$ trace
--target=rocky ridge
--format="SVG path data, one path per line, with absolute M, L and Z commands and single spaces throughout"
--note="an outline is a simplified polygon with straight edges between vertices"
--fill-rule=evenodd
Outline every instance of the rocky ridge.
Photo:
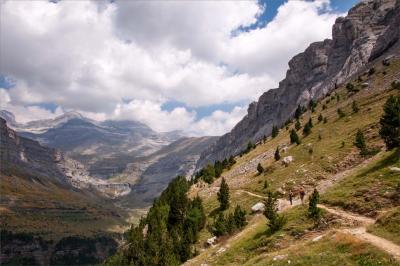
M 298 105 L 307 105 L 311 99 L 318 100 L 354 75 L 367 70 L 370 62 L 388 53 L 391 47 L 397 46 L 400 33 L 400 3 L 395 0 L 373 0 L 360 2 L 350 10 L 347 17 L 338 17 L 332 29 L 332 38 L 319 42 L 312 43 L 305 51 L 292 58 L 289 62 L 289 69 L 284 80 L 280 82 L 278 88 L 271 89 L 260 96 L 258 102 L 254 102 L 249 105 L 247 115 L 228 133 L 219 138 L 216 143 L 203 152 L 197 166 L 199 168 L 210 162 L 221 160 L 230 156 L 239 154 L 246 146 L 248 141 L 258 142 L 265 135 L 270 136 L 273 125 L 282 126 L 286 120 L 292 117 Z

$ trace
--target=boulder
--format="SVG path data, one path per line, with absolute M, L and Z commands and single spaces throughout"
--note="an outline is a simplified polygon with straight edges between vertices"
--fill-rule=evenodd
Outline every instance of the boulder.
M 252 212 L 254 213 L 259 212 L 263 212 L 265 209 L 265 204 L 261 202 L 259 202 L 257 203 L 251 207 Z
M 210 246 L 213 246 L 216 242 L 217 238 L 218 237 L 214 236 L 212 237 L 208 239 L 207 239 L 206 243 Z
M 283 164 L 286 166 L 288 166 L 292 161 L 293 163 L 294 158 L 293 160 L 293 156 L 287 156 L 283 158 L 282 163 Z

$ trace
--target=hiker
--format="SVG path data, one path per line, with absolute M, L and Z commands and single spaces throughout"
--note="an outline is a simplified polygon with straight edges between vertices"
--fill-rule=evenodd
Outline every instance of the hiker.
M 300 193 L 300 198 L 303 205 L 304 201 L 305 191 L 303 187 L 301 187 L 300 190 L 299 195 Z
M 293 201 L 292 203 L 293 199 L 293 194 L 292 190 L 290 190 L 289 195 L 290 206 L 291 205 L 293 205 Z

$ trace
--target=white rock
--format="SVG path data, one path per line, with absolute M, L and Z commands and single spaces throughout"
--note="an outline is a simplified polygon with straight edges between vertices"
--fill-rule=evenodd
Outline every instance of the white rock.
M 215 243 L 217 239 L 217 238 L 218 237 L 214 236 L 208 239 L 206 240 L 208 241 L 206 241 L 208 245 L 213 246 Z
M 293 160 L 293 156 L 287 156 L 283 158 L 282 163 L 286 166 L 288 166 L 292 161 L 293 163 L 294 158 Z
M 251 207 L 252 212 L 263 212 L 265 209 L 265 204 L 261 202 L 259 202 L 257 203 Z
M 318 236 L 311 240 L 314 242 L 316 242 L 320 240 L 321 238 L 322 240 L 323 235 L 319 235 L 321 236 Z
M 389 170 L 393 172 L 400 172 L 400 168 L 398 167 L 389 167 Z
M 279 260 L 285 259 L 288 255 L 278 255 L 273 258 L 274 261 Z

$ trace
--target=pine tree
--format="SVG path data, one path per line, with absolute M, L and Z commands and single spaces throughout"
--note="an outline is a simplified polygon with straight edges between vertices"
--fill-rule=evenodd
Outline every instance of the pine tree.
M 391 96 L 386 102 L 384 106 L 384 113 L 381 118 L 380 121 L 381 128 L 379 132 L 380 136 L 384 141 L 386 145 L 388 150 L 400 147 L 400 96 Z
M 352 106 L 353 113 L 358 113 L 359 109 L 358 105 L 357 105 L 356 101 L 353 101 Z
M 311 128 L 309 124 L 308 123 L 304 126 L 303 131 L 303 135 L 306 136 L 310 134 L 311 132 Z
M 281 156 L 280 157 L 279 147 L 277 147 L 274 155 L 275 160 L 278 161 L 280 160 Z
M 220 210 L 226 210 L 229 206 L 229 187 L 224 178 L 222 178 L 222 179 L 219 192 L 217 194 L 218 201 L 220 202 Z
M 217 217 L 217 218 L 214 223 L 213 227 L 213 231 L 214 235 L 218 237 L 219 236 L 225 235 L 227 232 L 226 224 L 226 220 L 224 214 L 221 212 L 220 212 Z
M 357 133 L 356 133 L 354 145 L 358 148 L 360 149 L 360 153 L 362 154 L 365 153 L 367 148 L 363 132 L 359 129 L 358 129 Z
M 233 156 L 230 156 L 228 162 L 229 160 L 229 168 L 235 164 L 236 162 L 236 161 Z
M 327 117 L 324 117 L 323 122 L 325 125 L 328 121 Z
M 237 205 L 234 211 L 234 215 L 233 215 L 236 227 L 237 228 L 241 228 L 247 224 L 246 217 L 246 211 L 241 209 L 242 208 L 238 205 Z
M 264 215 L 268 220 L 269 233 L 273 233 L 279 230 L 283 227 L 286 222 L 286 218 L 282 215 L 277 214 L 277 208 L 276 203 L 277 205 L 277 200 L 275 196 L 273 196 L 271 192 L 268 192 L 268 196 L 264 203 L 265 205 Z
M 267 142 L 267 138 L 265 134 L 263 137 L 263 143 L 265 144 Z
M 274 125 L 272 129 L 272 135 L 271 133 L 272 138 L 274 138 L 278 135 L 279 131 L 278 127 Z
M 309 200 L 309 204 L 308 211 L 309 217 L 316 219 L 318 219 L 320 215 L 320 210 L 317 206 L 317 205 L 319 201 L 319 194 L 317 190 L 315 188 Z
M 290 141 L 292 144 L 295 143 L 299 145 L 301 143 L 299 138 L 295 130 L 293 128 L 290 133 Z
M 259 175 L 264 172 L 264 168 L 262 167 L 261 163 L 258 163 L 257 168 L 258 173 Z
M 299 120 L 303 112 L 303 107 L 300 105 L 299 104 L 296 110 L 295 109 L 295 113 L 294 117 L 298 120 Z
M 301 129 L 301 124 L 299 120 L 297 120 L 295 124 L 295 129 L 297 130 Z
M 215 177 L 218 178 L 220 177 L 223 171 L 223 165 L 220 161 L 216 160 L 218 161 L 215 161 L 214 166 Z

